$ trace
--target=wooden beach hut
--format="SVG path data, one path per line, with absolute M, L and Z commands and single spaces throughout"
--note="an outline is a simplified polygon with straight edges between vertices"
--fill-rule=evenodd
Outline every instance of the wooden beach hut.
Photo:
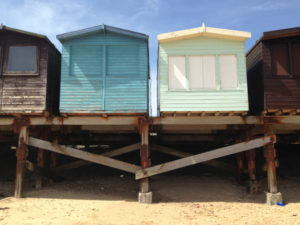
M 267 114 L 273 114 L 277 115 L 284 114 L 290 114 L 294 115 L 300 112 L 300 31 L 300 27 L 264 32 L 262 36 L 249 51 L 247 54 L 247 67 L 248 75 L 249 93 L 250 113 L 257 114 L 263 111 Z
M 0 24 L 0 111 L 1 114 L 36 114 L 40 115 L 45 113 L 58 114 L 59 87 L 60 77 L 61 54 L 49 40 L 46 36 L 25 31 L 12 28 Z
M 62 54 L 60 112 L 68 114 L 91 113 L 146 114 L 148 110 L 148 81 L 149 75 L 148 52 L 148 36 L 144 34 L 105 25 L 102 25 L 63 34 L 56 36 L 63 45 Z
M 215 112 L 248 112 L 248 100 L 246 70 L 245 47 L 245 40 L 251 37 L 250 33 L 246 32 L 207 27 L 203 23 L 202 27 L 179 31 L 161 34 L 158 35 L 159 49 L 158 69 L 159 85 L 159 109 L 162 114 L 177 113 Z

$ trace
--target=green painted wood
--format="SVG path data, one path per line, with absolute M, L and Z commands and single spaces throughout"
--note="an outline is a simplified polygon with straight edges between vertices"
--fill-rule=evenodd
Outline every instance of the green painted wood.
M 240 41 L 205 37 L 197 37 L 165 43 L 159 43 L 159 93 L 160 97 L 159 107 L 161 112 L 166 111 L 248 111 L 248 97 L 246 71 L 245 46 L 244 41 Z M 186 63 L 187 85 L 189 85 L 189 79 L 188 56 L 193 56 L 196 55 L 216 55 L 216 70 L 217 88 L 214 90 L 187 90 L 174 91 L 168 90 L 168 56 L 186 56 Z M 219 61 L 218 56 L 223 54 L 234 54 L 237 56 L 238 76 L 238 88 L 229 90 L 222 90 L 220 86 Z
M 100 32 L 83 36 L 68 40 L 63 42 L 62 57 L 61 84 L 60 107 L 60 111 L 64 113 L 85 112 L 126 113 L 146 113 L 148 109 L 148 44 L 147 40 L 127 36 L 106 31 L 106 33 Z

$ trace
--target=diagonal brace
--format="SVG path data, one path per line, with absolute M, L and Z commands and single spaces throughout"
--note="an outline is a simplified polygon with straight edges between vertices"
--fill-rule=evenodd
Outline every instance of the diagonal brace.
M 234 154 L 252 149 L 262 147 L 270 143 L 276 143 L 276 135 L 272 135 L 268 136 L 251 140 L 252 141 L 247 141 L 237 144 L 220 148 L 210 151 L 203 153 L 176 160 L 158 165 L 150 167 L 136 171 L 136 179 L 140 179 L 148 177 L 181 168 L 199 163 L 222 157 L 229 155 Z
M 91 153 L 82 151 L 74 148 L 67 147 L 62 145 L 54 144 L 50 142 L 30 137 L 28 143 L 28 145 L 39 148 L 48 150 L 54 152 L 73 157 L 89 161 L 110 167 L 133 173 L 134 173 L 141 168 L 140 167 L 136 165 L 125 162 L 107 157 Z

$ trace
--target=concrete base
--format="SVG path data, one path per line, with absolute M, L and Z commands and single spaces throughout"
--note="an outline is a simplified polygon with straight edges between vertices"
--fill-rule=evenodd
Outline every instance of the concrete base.
M 253 194 L 257 194 L 259 193 L 261 189 L 260 190 L 260 186 L 257 180 L 248 180 L 246 184 L 247 190 L 248 193 Z
M 143 203 L 150 204 L 152 203 L 152 192 L 143 193 L 139 192 L 138 199 L 139 203 Z
M 282 194 L 280 192 L 274 193 L 272 193 L 266 192 L 266 203 L 269 205 L 275 205 L 279 202 L 280 202 L 284 201 L 282 199 Z

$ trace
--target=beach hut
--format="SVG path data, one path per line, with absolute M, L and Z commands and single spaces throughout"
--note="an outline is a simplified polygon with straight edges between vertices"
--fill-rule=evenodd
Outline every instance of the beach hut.
M 49 113 L 54 114 L 58 113 L 59 88 L 60 76 L 61 54 L 49 40 L 46 36 L 25 31 L 12 28 L 0 24 L 0 114 L 44 114 L 48 115 Z
M 246 32 L 207 27 L 203 23 L 202 27 L 162 34 L 158 34 L 159 50 L 158 68 L 159 86 L 159 110 L 161 114 L 165 115 L 169 113 L 186 113 L 191 114 L 200 112 L 209 113 L 223 113 L 242 112 L 244 113 L 248 111 L 248 101 L 245 50 L 245 40 L 251 37 L 250 33 Z
M 146 114 L 148 110 L 148 81 L 149 75 L 148 52 L 148 36 L 144 34 L 105 25 L 102 25 L 63 34 L 57 36 L 58 40 L 62 43 L 61 93 L 60 100 L 60 112 L 64 114 L 89 114 L 93 113 L 134 114 Z
M 260 113 L 263 111 L 267 114 L 274 114 L 279 115 L 283 113 L 296 115 L 295 114 L 299 113 L 300 107 L 300 27 L 294 28 L 264 32 L 262 36 L 247 53 L 247 66 L 248 76 L 249 92 L 250 112 L 254 114 Z

